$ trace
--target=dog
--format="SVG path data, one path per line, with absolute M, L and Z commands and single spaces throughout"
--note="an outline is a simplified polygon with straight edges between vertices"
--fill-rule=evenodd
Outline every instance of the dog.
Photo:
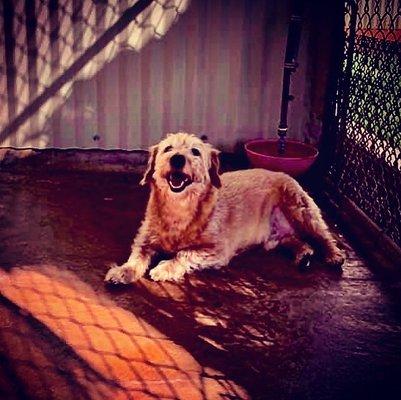
M 219 268 L 227 265 L 233 256 L 253 245 L 262 244 L 267 251 L 281 245 L 289 250 L 296 265 L 307 268 L 315 248 L 319 249 L 326 263 L 341 269 L 344 258 L 325 222 L 317 205 L 295 180 L 285 173 L 258 169 L 251 169 L 219 174 L 219 151 L 192 134 L 181 132 L 169 135 L 158 144 L 150 148 L 150 155 L 146 171 L 140 184 L 150 184 L 151 190 L 144 219 L 132 245 L 132 252 L 125 264 L 113 267 L 106 273 L 105 282 L 128 284 L 143 277 L 150 265 L 153 256 L 159 252 L 174 254 L 172 259 L 162 261 L 150 271 L 150 277 L 156 281 L 179 281 L 186 274 L 206 268 Z

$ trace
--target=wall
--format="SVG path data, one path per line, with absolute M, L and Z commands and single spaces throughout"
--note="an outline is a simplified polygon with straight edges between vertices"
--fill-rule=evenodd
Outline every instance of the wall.
M 160 41 L 155 39 L 138 52 L 130 50 L 122 51 L 113 61 L 106 65 L 91 79 L 75 82 L 68 100 L 49 117 L 44 128 L 38 133 L 31 131 L 29 138 L 14 145 L 38 146 L 37 137 L 41 137 L 40 147 L 89 147 L 133 149 L 144 148 L 157 141 L 167 132 L 182 130 L 207 135 L 212 143 L 231 148 L 236 141 L 260 137 L 275 137 L 277 129 L 281 96 L 282 71 L 289 15 L 286 1 L 204 0 L 192 0 L 187 10 Z M 309 114 L 309 81 L 307 77 L 307 59 L 308 27 L 306 23 L 299 58 L 300 66 L 293 79 L 293 93 L 296 99 L 291 105 L 289 117 L 289 136 L 302 139 L 305 124 Z

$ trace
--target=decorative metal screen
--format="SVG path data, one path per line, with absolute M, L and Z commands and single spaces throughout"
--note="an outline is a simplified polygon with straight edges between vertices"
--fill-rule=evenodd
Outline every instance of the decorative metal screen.
M 400 120 L 401 108 L 401 12 L 399 0 L 358 0 L 346 3 L 345 18 L 345 45 L 343 69 L 338 92 L 337 111 L 339 119 L 337 145 L 335 159 L 330 172 L 332 181 L 337 185 L 341 194 L 349 198 L 361 209 L 391 238 L 400 246 L 401 241 L 401 142 Z

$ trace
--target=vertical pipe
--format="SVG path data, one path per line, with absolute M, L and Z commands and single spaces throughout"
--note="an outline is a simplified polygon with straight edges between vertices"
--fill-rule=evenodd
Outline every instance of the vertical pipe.
M 285 154 L 285 139 L 287 134 L 288 128 L 287 118 L 289 101 L 293 101 L 293 96 L 290 94 L 291 74 L 296 71 L 298 64 L 296 61 L 300 42 L 302 25 L 302 17 L 301 17 L 304 5 L 302 0 L 293 0 L 291 3 L 291 14 L 288 32 L 284 66 L 281 107 L 280 117 L 280 121 L 278 129 L 279 142 L 278 145 L 278 154 Z

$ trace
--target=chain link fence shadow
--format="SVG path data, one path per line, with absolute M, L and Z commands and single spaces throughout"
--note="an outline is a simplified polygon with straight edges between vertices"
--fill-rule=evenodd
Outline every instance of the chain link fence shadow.
M 8 359 L 8 374 L 12 374 L 19 385 L 9 385 L 9 390 L 17 398 L 26 396 L 30 398 L 135 399 L 160 398 L 171 399 L 212 399 L 222 397 L 247 398 L 245 391 L 210 368 L 204 368 L 186 351 L 142 319 L 118 306 L 108 298 L 98 294 L 71 272 L 48 266 L 14 268 L 8 273 L 0 271 L 1 313 L 2 317 L 0 336 L 3 360 Z

